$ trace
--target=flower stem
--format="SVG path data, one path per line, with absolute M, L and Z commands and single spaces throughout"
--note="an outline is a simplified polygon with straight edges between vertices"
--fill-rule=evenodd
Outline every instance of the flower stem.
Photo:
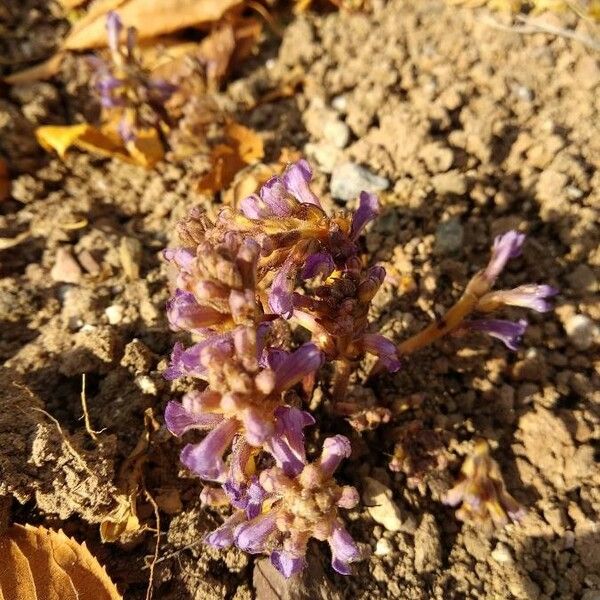
M 334 366 L 335 370 L 334 374 L 333 383 L 332 396 L 334 403 L 338 402 L 344 399 L 346 395 L 350 377 L 352 370 L 352 366 L 351 362 L 345 359 L 335 360 Z

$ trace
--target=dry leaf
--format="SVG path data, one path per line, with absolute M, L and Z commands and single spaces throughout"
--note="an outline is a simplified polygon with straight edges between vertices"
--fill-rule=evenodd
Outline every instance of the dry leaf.
M 264 156 L 264 152 L 262 139 L 256 132 L 237 123 L 231 122 L 225 127 L 225 134 L 228 139 L 228 144 L 219 144 L 212 149 L 211 156 L 212 170 L 199 181 L 198 191 L 202 193 L 214 193 L 225 189 L 233 180 L 236 174 L 247 165 L 259 160 Z
M 156 420 L 150 407 L 144 413 L 144 429 L 134 449 L 121 467 L 119 473 L 119 506 L 101 523 L 100 528 L 101 539 L 105 542 L 126 541 L 134 535 L 142 532 L 146 528 L 141 525 L 137 515 L 137 499 L 140 491 L 144 489 L 143 482 L 143 469 L 148 457 L 148 450 L 152 434 L 160 429 L 160 425 Z
M 66 152 L 71 146 L 107 157 L 114 157 L 129 163 L 136 164 L 147 168 L 151 168 L 164 157 L 164 149 L 157 131 L 151 128 L 139 130 L 137 139 L 124 146 L 120 138 L 115 132 L 115 127 L 113 123 L 106 123 L 99 128 L 86 123 L 66 126 L 46 126 L 38 127 L 35 132 L 38 143 L 47 150 L 54 150 L 63 159 Z
M 40 527 L 13 525 L 0 539 L 0 597 L 12 600 L 122 600 L 122 597 L 104 569 L 92 555 L 86 547 L 69 538 L 61 531 L 57 532 Z

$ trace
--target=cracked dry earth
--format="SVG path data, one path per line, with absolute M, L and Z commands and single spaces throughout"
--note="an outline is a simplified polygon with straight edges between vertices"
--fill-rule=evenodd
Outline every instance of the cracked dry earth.
M 238 118 L 264 136 L 269 161 L 289 146 L 306 154 L 316 168 L 316 187 L 328 209 L 345 204 L 331 196 L 341 164 L 358 163 L 380 178 L 383 214 L 365 237 L 369 260 L 381 262 L 391 274 L 372 310 L 383 331 L 398 340 L 416 332 L 456 299 L 471 275 L 485 263 L 491 238 L 512 227 L 529 233 L 524 255 L 503 275 L 506 288 L 530 281 L 546 282 L 560 289 L 555 312 L 532 316 L 522 347 L 516 354 L 481 337 L 450 338 L 406 360 L 400 373 L 352 390 L 355 397 L 393 411 L 392 420 L 373 431 L 353 433 L 345 419 L 327 416 L 320 389 L 313 401 L 323 430 L 311 433 L 311 444 L 332 430 L 351 435 L 356 451 L 341 471 L 343 479 L 362 491 L 365 502 L 349 514 L 349 530 L 370 554 L 347 579 L 331 573 L 325 548 L 312 545 L 308 571 L 302 579 L 285 585 L 263 559 L 208 548 L 198 542 L 222 517 L 198 504 L 200 484 L 177 467 L 178 442 L 163 431 L 154 432 L 145 469 L 145 486 L 163 500 L 161 548 L 155 576 L 155 597 L 166 600 L 271 599 L 600 599 L 600 382 L 598 347 L 600 242 L 600 56 L 579 43 L 546 34 L 523 35 L 490 28 L 488 13 L 451 8 L 436 0 L 376 2 L 372 14 L 333 12 L 291 18 L 280 40 L 266 41 L 259 54 L 236 73 L 222 94 L 222 101 L 236 109 Z M 0 204 L 0 237 L 23 236 L 20 244 L 0 251 L 0 355 L 3 361 L 0 406 L 0 528 L 10 519 L 60 528 L 89 544 L 128 599 L 144 598 L 155 537 L 149 531 L 124 545 L 100 545 L 97 524 L 115 505 L 123 463 L 143 431 L 144 411 L 151 407 L 160 422 L 166 401 L 185 389 L 160 377 L 176 334 L 169 331 L 162 309 L 168 295 L 166 270 L 159 256 L 178 220 L 191 206 L 215 201 L 194 194 L 195 182 L 208 166 L 206 157 L 161 163 L 154 172 L 72 151 L 64 162 L 44 154 L 33 139 L 35 125 L 74 121 L 90 110 L 77 59 L 70 59 L 54 81 L 3 89 L 0 98 L 0 150 L 14 174 L 12 197 Z M 464 526 L 438 500 L 450 484 L 473 437 L 489 438 L 511 493 L 528 509 L 522 523 L 491 533 Z M 19 24 L 45 53 L 64 27 L 54 3 L 24 1 Z M 301 78 L 298 93 L 245 110 L 267 90 Z M 398 455 L 398 441 L 408 439 L 426 473 L 416 480 Z M 90 441 L 81 418 L 81 376 L 86 373 L 89 416 L 100 441 Z M 152 522 L 152 507 L 141 502 L 140 519 Z M 569 25 L 569 15 L 548 17 Z

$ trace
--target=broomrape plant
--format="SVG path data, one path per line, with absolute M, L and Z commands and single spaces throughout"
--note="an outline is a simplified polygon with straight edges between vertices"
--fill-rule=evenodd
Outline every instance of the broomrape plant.
M 527 284 L 511 290 L 492 289 L 508 261 L 520 255 L 525 236 L 512 230 L 496 238 L 488 265 L 473 276 L 457 303 L 441 318 L 399 345 L 375 331 L 368 318 L 370 304 L 386 276 L 382 266 L 365 266 L 360 253 L 359 236 L 380 211 L 376 196 L 363 191 L 356 211 L 327 215 L 310 186 L 312 174 L 309 164 L 302 159 L 265 183 L 258 193 L 245 198 L 237 209 L 223 208 L 214 221 L 196 208 L 178 225 L 181 246 L 163 251 L 174 272 L 175 291 L 166 308 L 171 327 L 191 333 L 196 342 L 189 347 L 176 343 L 165 378 L 174 379 L 185 376 L 198 380 L 197 388 L 166 407 L 166 427 L 177 437 L 195 429 L 207 434 L 198 442 L 187 443 L 180 454 L 183 465 L 209 483 L 200 496 L 206 505 L 231 507 L 231 516 L 205 540 L 216 548 L 234 545 L 252 554 L 269 554 L 273 564 L 286 578 L 303 569 L 309 538 L 329 543 L 333 568 L 340 574 L 350 574 L 351 564 L 364 556 L 345 528 L 341 510 L 356 507 L 359 497 L 356 488 L 338 484 L 333 477 L 342 460 L 351 456 L 351 442 L 340 434 L 324 439 L 320 456 L 311 463 L 306 456 L 305 430 L 316 424 L 313 416 L 302 408 L 304 392 L 309 391 L 325 361 L 333 366 L 332 401 L 344 400 L 350 375 L 367 353 L 378 359 L 371 373 L 399 370 L 403 357 L 450 333 L 483 332 L 499 339 L 509 348 L 515 350 L 528 324 L 524 319 L 514 322 L 491 317 L 504 306 L 518 306 L 545 313 L 556 290 L 547 285 Z M 497 464 L 491 459 L 486 441 L 479 441 L 463 466 L 459 483 L 447 493 L 445 502 L 461 506 L 457 514 L 460 519 L 503 524 L 520 516 L 523 510 L 506 491 Z M 293 351 L 283 343 L 279 325 L 282 320 L 305 329 L 311 339 Z

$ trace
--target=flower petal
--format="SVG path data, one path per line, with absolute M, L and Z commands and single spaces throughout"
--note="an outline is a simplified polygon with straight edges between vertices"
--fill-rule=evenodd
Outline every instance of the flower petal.
M 276 513 L 271 512 L 262 514 L 250 521 L 243 523 L 236 528 L 235 533 L 235 543 L 240 549 L 253 554 L 264 552 L 270 535 L 276 530 Z
M 247 441 L 250 445 L 257 447 L 262 446 L 269 436 L 273 435 L 274 427 L 273 423 L 266 420 L 264 413 L 254 407 L 248 407 L 243 411 L 242 418 L 244 429 L 244 434 Z
M 379 334 L 365 334 L 362 339 L 366 351 L 377 356 L 383 365 L 391 372 L 395 372 L 399 370 L 401 365 L 397 352 L 396 345 L 384 336 Z
M 166 306 L 168 319 L 171 326 L 176 329 L 191 331 L 195 331 L 211 327 L 220 323 L 227 319 L 227 315 L 221 313 L 211 307 L 199 304 L 192 293 L 177 289 L 174 296 L 168 301 Z
M 500 340 L 511 350 L 517 350 L 522 337 L 526 330 L 528 324 L 526 320 L 522 319 L 517 322 L 497 319 L 479 319 L 465 322 L 465 327 L 472 330 L 486 333 Z
M 360 552 L 358 547 L 346 529 L 341 524 L 336 523 L 333 528 L 332 533 L 328 540 L 332 553 L 332 566 L 339 574 L 347 575 L 351 574 L 350 563 L 360 559 Z
M 280 315 L 286 319 L 292 318 L 293 310 L 293 292 L 296 285 L 296 278 L 298 266 L 294 257 L 290 256 L 283 264 L 272 282 L 268 300 L 269 306 L 274 313 Z
M 350 237 L 352 240 L 356 240 L 368 223 L 376 218 L 379 213 L 379 202 L 377 197 L 375 194 L 364 191 L 360 193 L 359 207 L 354 214 L 352 219 Z
M 541 313 L 551 310 L 552 305 L 547 299 L 556 295 L 559 290 L 553 287 L 548 285 L 526 284 L 510 290 L 504 290 L 488 293 L 481 299 L 480 303 L 485 306 L 485 302 L 497 303 L 505 305 L 517 306 L 531 309 Z
M 225 473 L 225 465 L 223 461 L 223 454 L 231 444 L 239 428 L 239 422 L 235 419 L 228 419 L 223 421 L 216 427 L 198 444 L 189 444 L 184 447 L 181 453 L 181 462 L 193 472 L 205 479 L 215 481 L 221 481 Z
M 335 435 L 324 440 L 322 453 L 319 461 L 322 473 L 326 478 L 330 478 L 338 467 L 342 460 L 350 456 L 352 450 L 350 442 L 348 438 L 342 435 Z
M 169 401 L 165 410 L 164 419 L 168 430 L 174 435 L 179 437 L 189 430 L 194 428 L 203 430 L 215 428 L 223 419 L 223 416 L 215 413 L 197 413 L 187 410 L 181 403 L 174 401 Z
M 321 275 L 325 278 L 329 277 L 335 268 L 335 263 L 330 253 L 325 251 L 317 252 L 308 256 L 304 265 L 301 275 L 302 279 L 310 279 L 316 277 L 317 275 Z
M 523 244 L 525 240 L 525 235 L 514 230 L 510 230 L 504 234 L 497 236 L 494 241 L 491 258 L 483 274 L 487 281 L 491 284 L 493 284 L 505 266 L 509 259 L 518 257 L 521 253 Z
M 317 205 L 321 209 L 321 204 L 318 198 L 311 190 L 309 185 L 312 179 L 312 170 L 309 164 L 305 159 L 301 159 L 287 168 L 282 177 L 283 182 L 287 191 L 295 197 L 301 203 Z
M 228 548 L 234 543 L 235 537 L 234 533 L 237 526 L 245 520 L 245 513 L 242 511 L 236 511 L 229 517 L 225 521 L 221 526 L 206 536 L 205 541 L 210 545 L 217 548 Z
M 289 354 L 280 362 L 275 371 L 276 377 L 276 389 L 279 391 L 285 391 L 300 381 L 306 376 L 316 371 L 322 366 L 324 358 L 323 354 L 319 348 L 313 343 L 306 343 L 293 352 Z
M 119 42 L 120 34 L 123 28 L 122 22 L 118 14 L 114 11 L 108 11 L 106 19 L 106 27 L 107 31 L 108 45 L 111 51 L 117 53 L 119 50 Z
M 277 551 L 278 550 L 271 552 L 270 559 L 272 564 L 284 577 L 288 578 L 301 571 L 305 568 L 307 563 L 305 557 L 298 557 L 285 550 Z

